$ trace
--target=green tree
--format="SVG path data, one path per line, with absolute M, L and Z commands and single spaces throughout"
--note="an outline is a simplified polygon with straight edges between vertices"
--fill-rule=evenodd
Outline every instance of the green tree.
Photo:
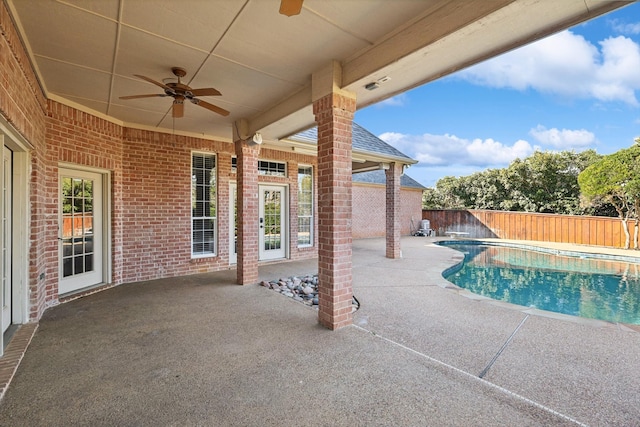
M 424 190 L 422 194 L 422 209 L 445 209 L 445 207 L 440 193 L 434 187 L 429 187 Z
M 578 153 L 572 151 L 552 152 L 545 152 L 537 151 L 531 156 L 523 160 L 517 159 L 507 168 L 505 185 L 509 195 L 501 208 L 516 211 L 556 213 L 567 214 L 583 214 L 584 210 L 580 203 L 580 188 L 577 181 L 579 173 L 600 157 L 593 149 Z
M 630 233 L 628 227 L 628 219 L 635 219 L 634 242 L 634 248 L 638 249 L 638 216 L 640 209 L 640 141 L 636 138 L 636 144 L 629 148 L 620 150 L 612 154 L 603 157 L 588 167 L 579 175 L 578 180 L 584 201 L 589 204 L 607 202 L 614 207 L 621 221 L 625 235 L 625 249 L 630 248 Z
M 467 176 L 457 177 L 448 176 L 438 181 L 435 187 L 425 192 L 423 198 L 424 209 L 434 208 L 447 209 L 479 209 L 577 214 L 592 213 L 602 206 L 595 204 L 584 207 L 580 202 L 580 190 L 577 180 L 577 175 L 589 165 L 601 157 L 593 149 L 578 153 L 572 151 L 554 152 L 537 152 L 525 159 L 517 159 L 506 168 L 500 169 L 490 169 Z

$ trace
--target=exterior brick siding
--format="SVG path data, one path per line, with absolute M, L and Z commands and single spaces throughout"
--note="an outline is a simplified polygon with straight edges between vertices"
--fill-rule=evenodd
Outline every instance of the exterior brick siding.
M 28 274 L 29 320 L 38 320 L 48 305 L 45 288 L 46 270 L 45 256 L 47 249 L 47 231 L 45 219 L 47 215 L 47 200 L 43 183 L 47 173 L 44 155 L 46 151 L 45 138 L 46 132 L 45 115 L 47 108 L 46 98 L 31 67 L 28 57 L 6 7 L 4 1 L 0 5 L 0 112 L 10 125 L 33 146 L 30 156 L 30 179 L 29 202 L 30 206 L 29 243 L 29 270 Z
M 376 237 L 385 237 L 385 221 L 386 217 L 385 198 L 385 186 L 380 184 L 359 183 L 353 182 L 353 212 L 352 219 L 354 239 Z M 422 215 L 422 190 L 404 187 L 401 190 L 400 202 L 401 206 L 401 235 L 410 235 L 415 229 L 411 230 L 411 220 L 413 219 L 414 227 L 418 228 Z

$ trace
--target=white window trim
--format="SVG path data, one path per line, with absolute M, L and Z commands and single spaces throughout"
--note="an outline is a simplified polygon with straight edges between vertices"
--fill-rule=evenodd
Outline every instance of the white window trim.
M 277 177 L 286 178 L 288 173 L 288 166 L 287 162 L 285 162 L 269 159 L 260 159 L 259 158 L 257 168 L 258 166 L 258 174 L 262 176 L 272 176 Z M 264 171 L 260 169 L 260 164 L 261 162 L 272 163 L 283 165 L 284 165 L 284 171 L 282 175 L 278 174 L 268 173 L 268 171 Z
M 219 248 L 219 224 L 218 220 L 219 210 L 219 179 L 218 172 L 219 166 L 217 153 L 194 151 L 192 151 L 190 164 L 191 168 L 190 172 L 190 176 L 193 176 L 193 155 L 210 156 L 214 157 L 216 185 L 216 215 L 214 218 L 214 249 L 212 253 L 194 253 L 193 250 L 194 245 L 193 236 L 193 226 L 194 218 L 191 206 L 192 201 L 190 196 L 190 208 L 191 212 L 190 219 L 190 250 L 192 259 L 212 258 L 218 256 Z M 191 180 L 191 184 L 190 188 L 192 192 L 193 181 Z
M 311 206 L 310 227 L 309 231 L 310 235 L 309 243 L 300 244 L 298 236 L 296 236 L 297 246 L 299 248 L 306 248 L 314 246 L 314 238 L 315 230 L 314 226 L 315 218 L 315 207 L 314 198 L 315 194 L 314 189 L 315 180 L 314 173 L 314 169 L 313 165 L 299 164 L 297 168 L 298 170 L 296 177 L 298 180 L 299 172 L 300 168 L 311 168 Z M 299 207 L 300 203 L 299 198 L 297 198 L 298 210 L 298 225 L 300 216 L 299 211 Z M 297 233 L 299 236 L 300 230 L 298 229 Z M 300 191 L 298 187 L 298 196 Z

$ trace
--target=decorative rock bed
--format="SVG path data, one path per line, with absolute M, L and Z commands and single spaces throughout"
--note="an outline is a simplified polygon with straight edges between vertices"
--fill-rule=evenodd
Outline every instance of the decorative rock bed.
M 280 293 L 294 300 L 317 309 L 319 301 L 318 298 L 318 275 L 310 275 L 302 277 L 297 277 L 281 278 L 276 280 L 260 282 L 260 285 Z M 359 303 L 354 295 L 352 303 L 354 311 L 359 308 Z

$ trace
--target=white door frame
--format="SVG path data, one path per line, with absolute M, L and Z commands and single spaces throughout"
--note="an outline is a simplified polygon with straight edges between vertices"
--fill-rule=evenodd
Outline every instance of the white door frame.
M 60 199 L 60 182 L 62 175 L 72 174 L 76 173 L 80 176 L 85 175 L 94 176 L 95 180 L 101 187 L 100 201 L 101 222 L 98 226 L 95 234 L 98 238 L 94 244 L 99 247 L 100 253 L 96 255 L 99 257 L 94 262 L 101 263 L 101 269 L 99 275 L 90 283 L 84 285 L 81 280 L 76 281 L 70 280 L 64 283 L 62 271 L 63 267 L 62 262 L 62 250 L 61 229 L 58 236 L 59 247 L 58 252 L 59 273 L 58 278 L 58 295 L 67 294 L 102 285 L 111 282 L 111 212 L 110 197 L 111 191 L 110 184 L 111 180 L 109 171 L 81 166 L 72 164 L 60 164 L 58 176 L 58 198 Z M 59 224 L 62 224 L 62 200 L 59 201 Z
M 258 231 L 259 259 L 261 261 L 266 260 L 283 259 L 288 257 L 289 248 L 288 202 L 288 185 L 265 184 L 259 186 L 259 227 Z M 268 250 L 265 249 L 265 230 L 266 232 L 265 220 L 264 191 L 282 191 L 280 214 L 280 248 Z
M 11 269 L 12 299 L 11 304 L 13 324 L 22 324 L 29 322 L 29 245 L 31 233 L 30 196 L 29 190 L 31 177 L 30 172 L 31 157 L 30 152 L 34 147 L 0 115 L 0 145 L 8 147 L 12 152 L 12 204 Z M 3 334 L 0 334 L 0 357 L 3 353 L 4 343 Z M 4 166 L 0 164 L 0 176 L 4 176 Z M 2 229 L 0 231 L 0 238 L 4 238 Z M 0 325 L 1 330 L 6 329 L 4 325 Z
M 13 314 L 12 311 L 12 266 L 13 260 L 12 256 L 13 214 L 12 210 L 13 202 L 13 198 L 12 194 L 13 190 L 13 152 L 8 147 L 3 145 L 3 159 L 1 171 L 2 175 L 0 179 L 0 192 L 2 199 L 0 203 L 0 226 L 2 229 L 0 243 L 1 254 L 0 257 L 0 278 L 2 282 L 0 299 L 1 305 L 2 320 L 0 322 L 1 327 L 0 332 L 4 333 L 12 323 Z

